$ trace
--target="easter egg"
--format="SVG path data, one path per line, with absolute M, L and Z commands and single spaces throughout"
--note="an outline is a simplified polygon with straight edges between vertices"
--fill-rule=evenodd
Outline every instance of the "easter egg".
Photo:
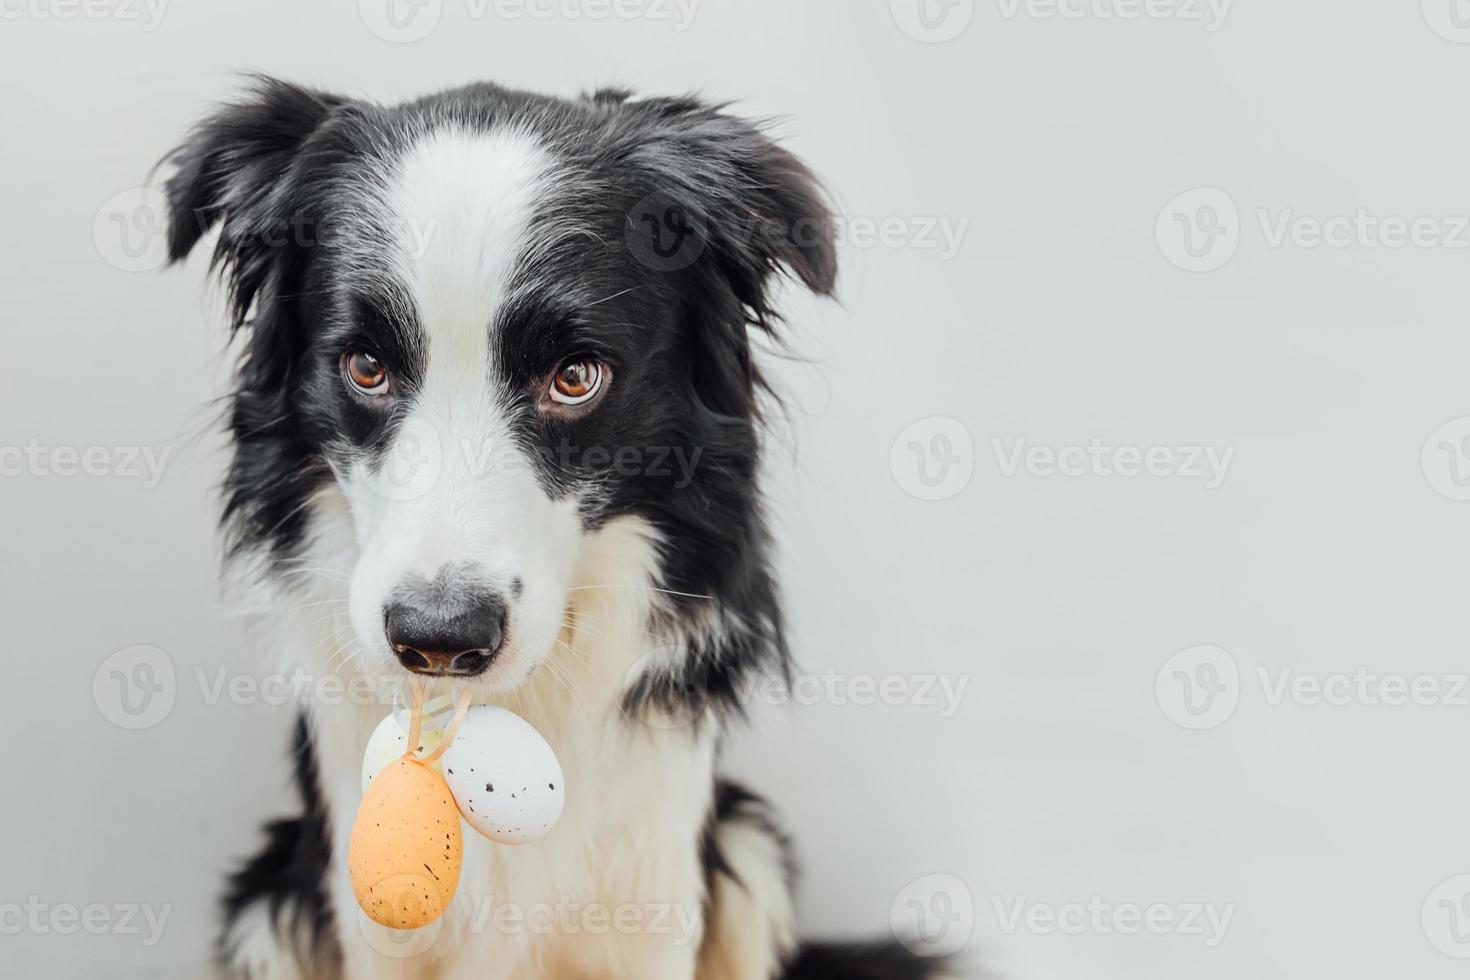
M 499 707 L 482 705 L 470 708 L 456 735 L 442 757 L 443 774 L 464 819 L 479 833 L 502 844 L 525 844 L 546 834 L 560 817 L 566 799 L 562 770 L 552 748 L 535 728 L 515 714 Z
M 408 720 L 395 711 L 385 717 L 371 735 L 364 753 L 362 765 L 361 788 L 366 793 L 374 777 L 391 763 L 407 753 Z M 421 754 L 432 751 L 442 739 L 442 731 L 426 727 L 421 732 L 419 749 Z M 439 759 L 430 765 L 437 770 L 441 768 Z
M 436 920 L 448 907 L 458 884 L 462 862 L 462 843 L 459 812 L 454 799 L 439 772 L 409 759 L 398 759 L 377 774 L 362 801 L 349 839 L 348 868 L 355 896 L 366 914 L 381 925 L 401 929 L 418 928 Z

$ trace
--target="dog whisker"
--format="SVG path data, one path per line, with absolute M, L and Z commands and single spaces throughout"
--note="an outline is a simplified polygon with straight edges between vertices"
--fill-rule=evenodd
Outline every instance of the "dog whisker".
M 617 589 L 643 590 L 676 596 L 712 600 L 716 598 L 711 595 L 683 592 L 648 586 L 634 585 L 618 585 L 609 584 L 605 585 L 593 585 L 573 587 L 567 591 L 573 592 L 590 590 Z

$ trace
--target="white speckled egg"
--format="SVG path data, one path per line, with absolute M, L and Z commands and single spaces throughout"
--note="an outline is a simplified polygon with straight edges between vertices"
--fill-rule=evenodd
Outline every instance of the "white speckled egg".
M 384 717 L 371 736 L 364 752 L 361 779 L 364 794 L 376 775 L 407 751 L 408 721 L 396 711 Z M 430 751 L 438 745 L 442 738 L 442 731 L 424 728 L 420 738 L 421 753 Z M 431 768 L 442 770 L 442 759 L 432 764 Z
M 472 706 L 452 743 L 441 758 L 444 776 L 465 820 L 482 835 L 503 844 L 526 844 L 547 833 L 561 816 L 565 800 L 563 775 L 554 751 L 535 728 L 512 712 L 495 706 Z

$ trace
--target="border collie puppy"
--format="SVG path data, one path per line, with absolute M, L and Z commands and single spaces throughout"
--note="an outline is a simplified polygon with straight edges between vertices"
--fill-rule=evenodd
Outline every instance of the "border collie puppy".
M 762 383 L 750 332 L 772 329 L 771 286 L 781 271 L 823 295 L 834 287 L 832 218 L 811 172 L 753 125 L 691 98 L 635 99 L 617 90 L 568 101 L 478 84 L 389 108 L 262 78 L 244 98 L 209 115 L 169 157 L 170 256 L 179 261 L 210 233 L 241 349 L 227 415 L 234 448 L 223 503 L 231 569 L 247 580 L 268 652 L 311 677 L 421 679 L 434 694 L 462 688 L 526 717 L 554 747 L 566 774 L 566 812 L 547 838 L 517 849 L 466 834 L 460 893 L 441 921 L 407 936 L 382 930 L 358 912 L 344 853 L 359 802 L 362 749 L 386 709 L 382 697 L 314 699 L 298 727 L 295 755 L 302 814 L 268 826 L 268 843 L 231 881 L 218 953 L 227 975 L 262 978 L 633 978 L 639 980 L 926 977 L 934 966 L 893 947 L 800 946 L 795 937 L 788 846 L 762 801 L 717 775 L 717 749 L 746 683 L 789 666 L 757 484 Z

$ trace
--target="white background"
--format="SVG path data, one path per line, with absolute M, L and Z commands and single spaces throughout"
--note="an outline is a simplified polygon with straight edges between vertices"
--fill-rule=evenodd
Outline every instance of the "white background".
M 801 847 L 804 929 L 814 935 L 884 935 L 914 897 L 999 976 L 1023 979 L 1464 976 L 1449 918 L 1470 863 L 1466 829 L 1466 694 L 1428 706 L 1271 700 L 1281 672 L 1438 677 L 1449 693 L 1467 665 L 1464 590 L 1470 504 L 1456 500 L 1470 422 L 1430 436 L 1470 412 L 1467 247 L 1470 47 L 1446 2 L 1239 1 L 1220 20 L 1204 3 L 1069 0 L 1066 18 L 1041 2 L 959 0 L 925 31 L 905 3 L 702 0 L 685 26 L 671 5 L 630 20 L 431 0 L 432 31 L 408 44 L 382 38 L 379 0 L 171 0 L 156 23 L 142 6 L 80 10 L 65 0 L 3 0 L 0 28 L 0 447 L 151 447 L 172 453 L 156 487 L 128 474 L 66 477 L 30 464 L 0 478 L 0 622 L 5 626 L 0 898 L 0 961 L 11 976 L 199 977 L 223 872 L 256 844 L 260 819 L 286 812 L 288 707 L 208 700 L 213 680 L 265 673 L 218 601 L 212 489 L 223 464 L 210 400 L 222 390 L 220 303 L 203 288 L 203 269 L 129 271 L 114 223 L 161 154 L 248 68 L 387 102 L 482 78 L 566 95 L 600 83 L 737 100 L 739 112 L 784 115 L 783 135 L 828 180 L 846 223 L 840 305 L 791 296 L 791 340 L 808 361 L 776 369 L 795 410 L 772 442 L 770 488 L 796 649 L 807 672 L 847 678 L 802 707 L 757 705 L 729 765 L 777 801 Z M 1219 487 L 1196 475 L 1065 475 L 1007 462 L 1017 443 L 1057 450 L 1208 446 L 1233 455 Z M 110 654 L 139 643 L 161 648 L 177 671 L 172 709 L 152 728 L 120 729 L 94 699 L 93 679 Z M 1091 903 L 1214 907 L 1231 915 L 1225 934 L 1123 934 L 1116 919 L 1084 920 L 1076 935 L 1008 921 L 1015 906 L 1056 911 Z M 138 904 L 170 911 L 160 942 L 112 926 L 97 936 L 23 924 L 6 907 Z M 1312 245 L 1310 224 L 1360 211 L 1372 220 L 1432 218 L 1424 242 L 1393 249 L 1359 228 L 1338 246 Z M 966 684 L 956 713 L 931 704 L 853 705 L 854 677 Z M 1226 687 L 1211 716 L 1189 715 L 1175 668 L 1196 677 L 1201 654 L 1174 655 L 1208 643 Z M 920 500 L 916 455 L 949 434 L 947 499 Z M 930 218 L 964 230 L 953 255 L 923 240 Z M 1213 247 L 1191 259 L 1179 234 L 1188 226 Z M 863 228 L 888 218 L 896 232 L 875 244 Z

